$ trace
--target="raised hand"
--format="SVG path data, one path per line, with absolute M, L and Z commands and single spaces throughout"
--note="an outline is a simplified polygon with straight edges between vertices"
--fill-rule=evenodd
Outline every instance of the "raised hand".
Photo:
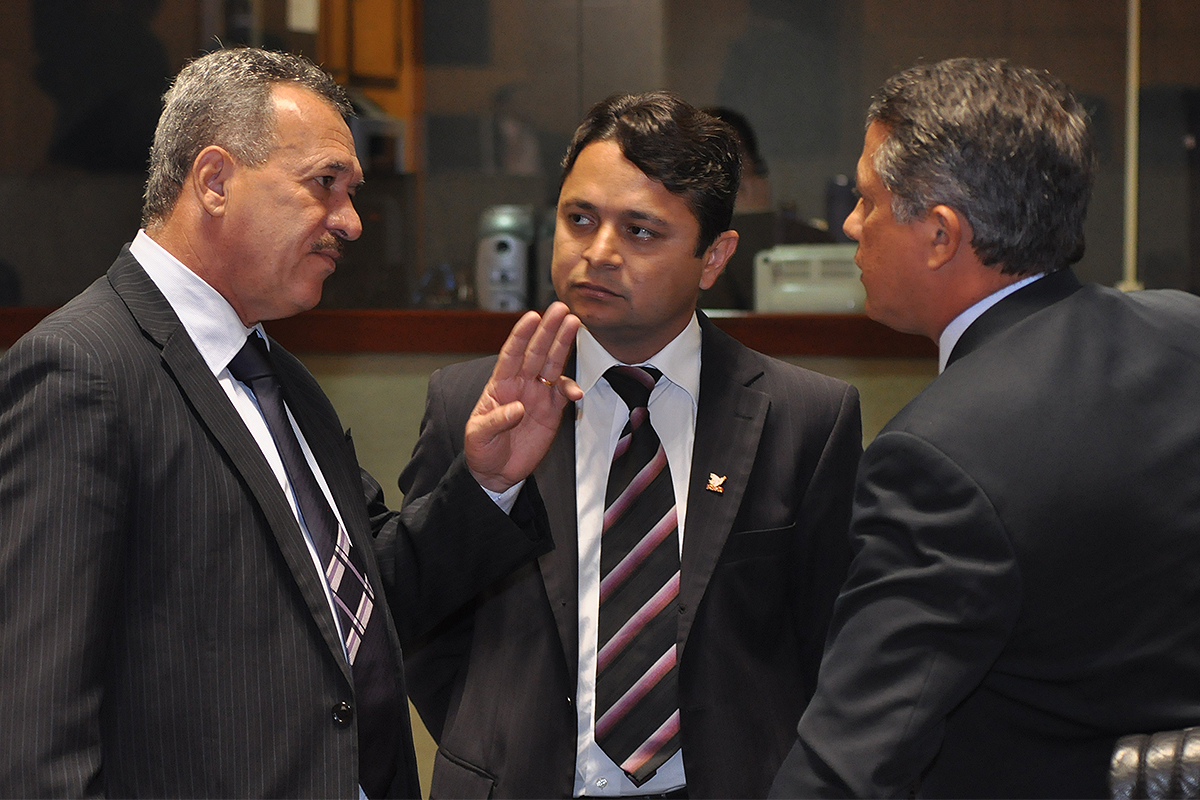
M 468 466 L 476 479 L 484 488 L 496 492 L 503 492 L 528 476 L 545 455 L 557 431 L 566 403 L 582 398 L 582 391 L 573 379 L 562 375 L 562 368 L 570 352 L 580 321 L 560 302 L 554 302 L 542 316 L 531 310 L 520 318 L 502 347 L 493 373 L 466 424 L 464 448 Z

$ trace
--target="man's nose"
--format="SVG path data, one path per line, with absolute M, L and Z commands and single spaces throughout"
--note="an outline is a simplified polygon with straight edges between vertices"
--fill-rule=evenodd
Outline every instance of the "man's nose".
M 346 196 L 331 212 L 328 226 L 339 238 L 349 241 L 357 240 L 362 232 L 362 223 L 350 197 Z
M 842 228 L 846 236 L 855 241 L 858 241 L 862 223 L 862 200 L 859 199 L 850 215 L 844 220 Z
M 583 252 L 583 257 L 594 267 L 619 267 L 622 261 L 618 247 L 619 241 L 618 233 L 613 225 L 601 224 Z

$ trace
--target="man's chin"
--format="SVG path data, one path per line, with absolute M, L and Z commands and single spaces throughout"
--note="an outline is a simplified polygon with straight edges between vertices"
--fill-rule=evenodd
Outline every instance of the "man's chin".
M 288 298 L 290 302 L 285 305 L 281 303 L 279 308 L 275 309 L 273 315 L 263 319 L 286 319 L 316 308 L 322 299 L 323 289 L 323 281 L 308 292 Z
M 928 335 L 921 328 L 917 320 L 908 319 L 876 309 L 871 303 L 869 296 L 864 305 L 864 313 L 870 319 L 900 333 L 924 336 Z
M 904 333 L 898 325 L 894 316 L 887 313 L 886 309 L 881 309 L 871 301 L 869 294 L 864 303 L 864 312 L 867 317 L 873 321 Z
M 618 321 L 611 310 L 600 307 L 593 303 L 575 303 L 569 305 L 570 311 L 580 319 L 582 326 L 591 330 L 601 330 L 612 326 Z

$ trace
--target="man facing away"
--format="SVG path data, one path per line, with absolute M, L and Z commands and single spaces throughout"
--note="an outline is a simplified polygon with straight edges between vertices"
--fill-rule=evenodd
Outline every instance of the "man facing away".
M 868 447 L 859 470 L 851 530 L 857 554 L 839 598 L 815 696 L 799 723 L 799 740 L 772 787 L 777 797 L 1103 797 L 1114 740 L 1124 734 L 1182 728 L 1200 722 L 1200 420 L 1200 299 L 1174 291 L 1121 292 L 1079 282 L 1069 267 L 1084 254 L 1083 226 L 1095 165 L 1085 112 L 1066 88 L 1047 74 L 995 60 L 957 59 L 910 69 L 890 78 L 871 102 L 857 183 L 862 198 L 843 228 L 857 244 L 869 316 L 896 329 L 925 335 L 938 343 L 944 370 Z
M 152 152 L 144 227 L 102 278 L 20 340 L 0 361 L 0 722 L 0 796 L 419 797 L 399 647 L 489 583 L 550 546 L 537 491 L 525 491 L 508 517 L 487 495 L 525 477 L 549 444 L 563 408 L 579 391 L 559 374 L 579 323 L 560 304 L 518 322 L 467 425 L 465 457 L 446 467 L 441 486 L 400 514 L 386 511 L 378 485 L 358 468 L 351 440 L 316 382 L 296 359 L 263 337 L 260 323 L 313 307 L 346 242 L 362 231 L 351 200 L 363 176 L 343 114 L 350 108 L 330 77 L 299 57 L 250 49 L 216 51 L 187 65 L 167 93 Z M 535 377 L 556 381 L 551 393 Z
M 696 307 L 698 291 L 713 284 L 737 244 L 729 227 L 739 176 L 738 145 L 731 129 L 667 92 L 614 96 L 590 109 L 568 149 L 557 210 L 552 273 L 556 293 L 584 323 L 566 371 L 582 388 L 533 478 L 546 505 L 555 549 L 493 586 L 429 637 L 406 661 L 414 703 L 439 744 L 431 792 L 438 797 L 686 796 L 761 797 L 795 738 L 795 724 L 812 690 L 832 603 L 850 556 L 846 532 L 852 482 L 862 443 L 857 392 L 847 384 L 754 353 L 723 334 Z M 493 365 L 486 359 L 448 367 L 432 376 L 420 438 L 399 482 L 409 504 L 422 502 L 463 447 L 462 424 Z

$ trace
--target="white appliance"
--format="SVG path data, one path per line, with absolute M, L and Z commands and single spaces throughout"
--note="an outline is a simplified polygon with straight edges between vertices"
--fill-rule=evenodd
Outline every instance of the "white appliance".
M 799 244 L 777 245 L 756 254 L 754 286 L 755 310 L 760 312 L 805 313 L 862 313 L 865 300 L 865 292 L 859 278 L 860 271 L 854 261 L 857 243 L 844 244 Z
M 514 311 L 527 309 L 529 305 L 530 271 L 535 228 L 535 214 L 532 206 L 514 205 L 497 205 L 485 209 L 479 223 L 475 273 L 477 301 L 480 309 L 494 311 Z

